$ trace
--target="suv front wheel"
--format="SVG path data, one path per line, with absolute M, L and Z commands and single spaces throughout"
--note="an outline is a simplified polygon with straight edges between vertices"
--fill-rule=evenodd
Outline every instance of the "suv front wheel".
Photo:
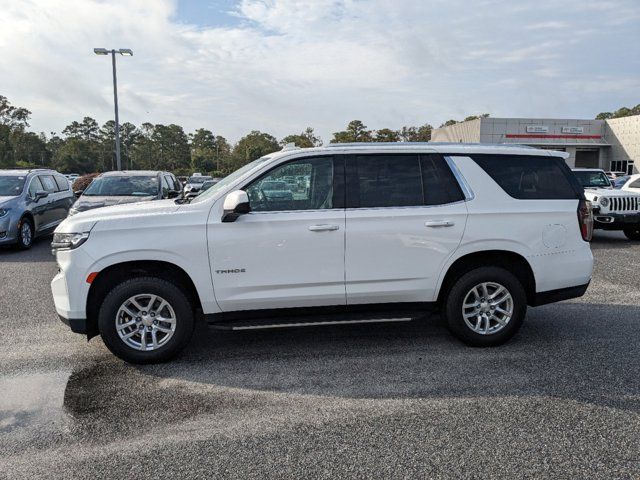
M 480 267 L 469 272 L 460 277 L 452 286 L 445 301 L 444 314 L 449 328 L 453 334 L 468 345 L 481 347 L 490 346 L 496 346 L 505 343 L 516 333 L 522 324 L 526 313 L 526 294 L 520 281 L 511 273 L 503 268 L 495 267 Z
M 191 338 L 194 327 L 193 309 L 187 297 L 179 287 L 164 279 L 153 277 L 135 277 L 116 285 L 106 296 L 99 311 L 98 322 L 99 330 L 104 342 L 111 352 L 127 362 L 139 364 L 163 362 L 175 357 L 187 344 Z

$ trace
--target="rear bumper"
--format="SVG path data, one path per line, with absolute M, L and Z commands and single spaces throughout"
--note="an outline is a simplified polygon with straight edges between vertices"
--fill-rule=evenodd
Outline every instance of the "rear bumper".
M 82 334 L 87 334 L 87 319 L 68 319 L 61 315 L 59 315 L 60 320 L 66 325 L 69 326 L 72 332 Z
M 583 296 L 587 289 L 590 282 L 586 283 L 587 284 L 542 292 L 537 292 L 533 301 L 530 305 L 535 307 L 536 306 L 544 305 Z

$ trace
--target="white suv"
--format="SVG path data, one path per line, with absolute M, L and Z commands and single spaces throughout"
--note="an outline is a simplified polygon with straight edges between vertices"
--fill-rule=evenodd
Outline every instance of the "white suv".
M 51 282 L 56 311 L 72 331 L 92 337 L 100 334 L 111 352 L 128 361 L 142 364 L 172 358 L 188 343 L 199 315 L 219 328 L 239 329 L 360 322 L 401 321 L 418 318 L 433 306 L 440 308 L 452 333 L 471 346 L 500 345 L 513 336 L 523 322 L 527 307 L 582 296 L 590 283 L 593 261 L 589 243 L 592 225 L 591 210 L 577 181 L 565 163 L 563 153 L 520 147 L 408 143 L 340 145 L 307 149 L 287 148 L 244 166 L 187 204 L 169 200 L 103 208 L 69 217 L 56 230 L 52 246 L 61 270 Z M 267 195 L 261 186 L 288 177 L 300 179 L 286 196 Z
M 609 179 L 602 169 L 586 169 L 573 169 L 574 174 L 585 190 L 585 198 L 591 202 L 594 215 L 594 228 L 608 230 L 622 230 L 629 240 L 640 240 L 640 192 L 635 192 L 626 185 L 619 189 L 614 189 Z

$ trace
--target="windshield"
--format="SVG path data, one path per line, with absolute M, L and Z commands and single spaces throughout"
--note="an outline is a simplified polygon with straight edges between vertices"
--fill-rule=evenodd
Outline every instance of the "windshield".
M 196 177 L 191 177 L 189 178 L 187 183 L 194 184 L 199 184 L 212 179 L 212 177 L 208 176 L 194 176 Z
M 603 171 L 575 171 L 573 172 L 578 179 L 581 185 L 585 188 L 596 188 L 600 187 L 611 188 L 611 182 Z
M 0 196 L 17 196 L 21 194 L 24 186 L 26 176 L 0 176 Z
M 243 175 L 259 165 L 265 162 L 271 158 L 270 156 L 265 156 L 247 164 L 224 178 L 191 201 L 191 203 L 199 203 L 215 195 L 219 191 L 243 176 Z
M 156 196 L 158 193 L 158 180 L 157 176 L 108 176 L 96 178 L 83 193 L 83 195 L 90 196 Z

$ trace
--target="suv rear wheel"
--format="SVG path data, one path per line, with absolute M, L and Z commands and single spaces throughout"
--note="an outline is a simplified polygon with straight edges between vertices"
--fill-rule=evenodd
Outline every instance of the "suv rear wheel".
M 522 324 L 526 313 L 526 294 L 520 281 L 511 273 L 503 268 L 495 267 L 479 267 L 465 274 L 456 281 L 448 292 L 444 308 L 444 315 L 449 328 L 453 334 L 468 345 L 482 347 L 500 345 L 509 340 L 518 330 Z
M 636 241 L 640 240 L 640 225 L 635 225 L 632 227 L 624 228 L 623 231 L 626 237 L 630 240 L 636 240 Z
M 180 288 L 172 283 L 163 279 L 154 277 L 137 277 L 125 281 L 115 286 L 106 296 L 99 311 L 98 322 L 99 330 L 104 342 L 111 352 L 127 362 L 140 364 L 162 362 L 175 357 L 187 344 L 191 338 L 194 327 L 194 319 L 192 307 L 188 299 Z

